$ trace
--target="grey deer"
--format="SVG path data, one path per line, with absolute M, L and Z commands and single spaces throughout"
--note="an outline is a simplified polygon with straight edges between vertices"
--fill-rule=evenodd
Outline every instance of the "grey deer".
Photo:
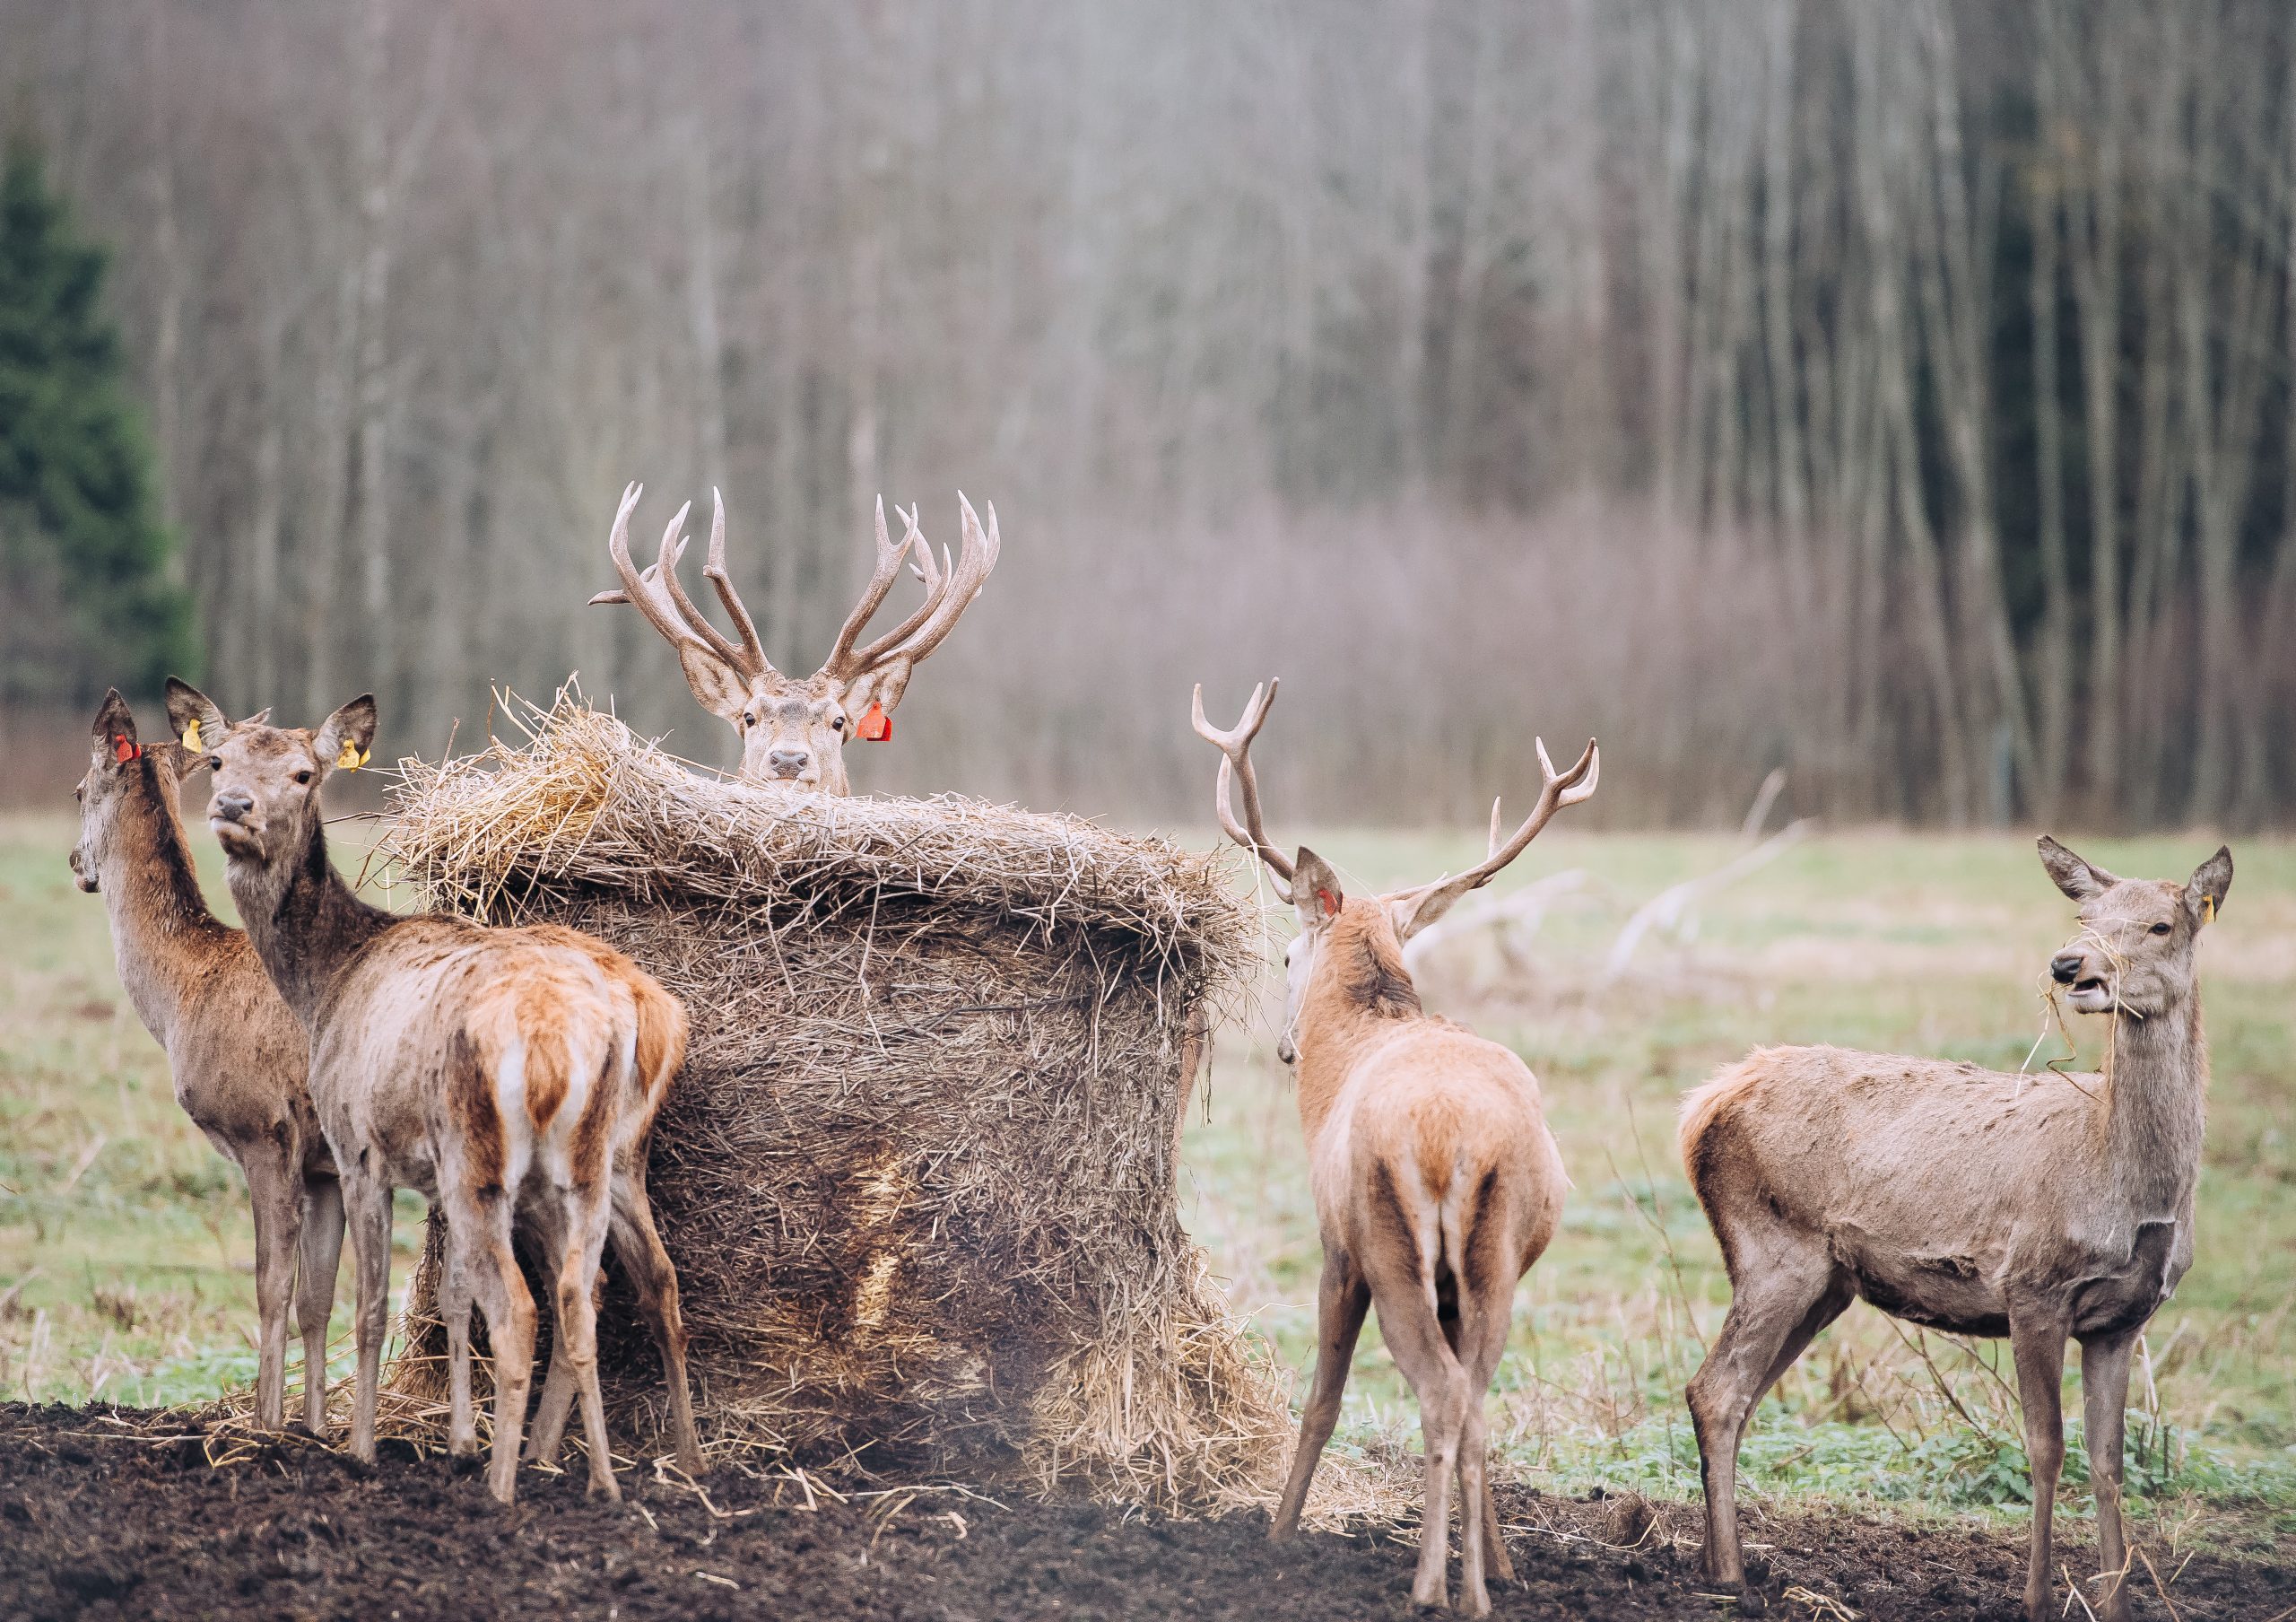
M 2135 1339 L 2189 1267 L 2208 1072 L 2195 946 L 2224 901 L 2233 871 L 2222 847 L 2184 883 L 2119 879 L 2045 835 L 2038 844 L 2048 874 L 2078 906 L 2082 932 L 2048 965 L 2075 1010 L 2110 1019 L 2103 1074 L 2014 1076 L 1949 1062 L 1819 1047 L 1761 1049 L 1686 1096 L 1679 1131 L 1683 1159 L 1722 1250 L 1735 1294 L 1723 1330 L 1688 1391 L 1707 1494 L 1703 1575 L 1719 1587 L 1746 1591 L 1735 1508 L 1735 1461 L 1744 1430 L 1760 1400 L 1818 1333 L 1858 1296 L 1909 1322 L 2011 1341 L 2031 1469 L 2033 1509 L 2024 1605 L 2031 1622 L 2050 1619 L 2051 1519 L 2063 1450 L 2059 1388 L 2067 1339 L 2081 1342 L 2086 1438 L 2097 1501 L 2100 1577 L 2084 1598 L 2107 1622 L 2127 1618 L 2126 1555 L 2120 1505 L 2126 1396 Z

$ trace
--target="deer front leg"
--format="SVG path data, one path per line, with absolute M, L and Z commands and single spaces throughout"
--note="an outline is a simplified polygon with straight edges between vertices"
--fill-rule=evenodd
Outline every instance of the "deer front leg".
M 284 1365 L 288 1308 L 292 1288 L 300 1222 L 296 1174 L 282 1145 L 266 1138 L 245 1155 L 241 1164 L 248 1185 L 256 1247 L 255 1285 L 258 1314 L 257 1418 L 259 1427 L 273 1432 L 283 1426 Z
M 387 1324 L 391 1229 L 391 1190 L 388 1184 L 365 1173 L 345 1168 L 341 1177 L 356 1280 L 354 1326 L 356 1354 L 352 1452 L 360 1461 L 370 1464 L 375 1461 L 380 1358 Z
M 1356 1343 L 1370 1299 L 1368 1284 L 1343 1253 L 1328 1252 L 1319 1286 L 1318 1359 L 1310 1395 L 1303 1411 L 1300 1433 L 1285 1487 L 1270 1530 L 1271 1541 L 1287 1539 L 1296 1531 L 1307 1492 L 1321 1453 L 1335 1425 Z
M 2137 1331 L 2083 1342 L 2082 1356 L 2085 1438 L 2095 1500 L 2100 1576 L 2095 1605 L 2101 1622 L 2126 1622 L 2131 1611 L 2127 1596 L 2129 1557 L 2125 1543 L 2122 1511 L 2125 1424 L 2127 1389 Z
M 2025 1603 L 2029 1622 L 2050 1622 L 2053 1506 L 2062 1462 L 2063 1437 L 2060 1388 L 2068 1328 L 2060 1318 L 2021 1318 L 2012 1312 L 2011 1335 L 2031 1478 L 2033 1508 Z
M 323 1438 L 326 1435 L 327 1354 L 328 1334 L 344 1230 L 344 1208 L 339 1182 L 333 1177 L 312 1177 L 304 1182 L 295 1302 L 296 1317 L 303 1348 L 304 1426 L 312 1436 Z

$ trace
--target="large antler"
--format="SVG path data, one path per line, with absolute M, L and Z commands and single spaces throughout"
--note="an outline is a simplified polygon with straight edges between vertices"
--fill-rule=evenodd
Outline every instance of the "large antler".
M 867 681 L 870 697 L 889 713 L 898 702 L 915 664 L 932 654 L 980 590 L 997 559 L 1000 546 L 995 507 L 990 503 L 986 528 L 961 492 L 961 548 L 955 559 L 935 558 L 932 545 L 918 528 L 916 508 L 902 514 L 908 530 L 898 546 L 889 540 L 881 501 L 876 516 L 877 562 L 869 582 L 846 622 L 821 673 L 852 687 Z M 913 570 L 926 585 L 925 601 L 897 627 L 863 648 L 854 646 L 896 580 L 903 556 L 912 554 Z
M 627 602 L 638 607 L 652 626 L 683 653 L 691 651 L 713 658 L 747 680 L 774 673 L 750 618 L 724 569 L 724 512 L 722 500 L 713 490 L 714 517 L 709 559 L 705 571 L 741 634 L 739 646 L 718 631 L 682 588 L 674 569 L 685 548 L 683 528 L 691 505 L 682 506 L 665 531 L 657 562 L 640 571 L 631 554 L 628 535 L 630 519 L 644 487 L 634 483 L 627 486 L 610 534 L 609 550 L 624 586 L 597 594 L 589 600 L 592 606 Z
M 1501 842 L 1501 801 L 1493 799 L 1486 859 L 1471 869 L 1414 888 L 1394 893 L 1387 897 L 1400 937 L 1406 941 L 1420 929 L 1431 924 L 1461 897 L 1488 882 L 1522 852 L 1559 809 L 1586 801 L 1595 792 L 1599 778 L 1599 754 L 1596 740 L 1591 738 L 1572 767 L 1557 773 L 1540 738 L 1534 743 L 1544 782 L 1533 812 L 1511 836 Z
M 1291 903 L 1294 863 L 1276 850 L 1265 834 L 1257 780 L 1248 752 L 1274 700 L 1280 681 L 1273 678 L 1263 687 L 1257 684 L 1238 724 L 1225 732 L 1210 725 L 1203 707 L 1201 684 L 1196 685 L 1192 702 L 1193 729 L 1221 750 L 1223 757 L 1216 780 L 1215 809 L 1222 826 L 1232 840 L 1255 853 L 1274 876 L 1274 886 L 1283 902 Z M 1238 823 L 1231 803 L 1231 784 L 1240 784 L 1245 816 L 1243 824 Z

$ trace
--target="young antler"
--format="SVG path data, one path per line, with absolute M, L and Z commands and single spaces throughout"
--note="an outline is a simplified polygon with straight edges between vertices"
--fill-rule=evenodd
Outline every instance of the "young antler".
M 1285 903 L 1292 901 L 1293 862 L 1280 853 L 1265 835 L 1257 779 L 1248 752 L 1274 701 L 1281 678 L 1273 678 L 1264 685 L 1257 685 L 1239 720 L 1233 728 L 1222 731 L 1209 724 L 1202 702 L 1201 684 L 1196 685 L 1192 702 L 1193 729 L 1221 750 L 1224 757 L 1216 780 L 1215 809 L 1222 826 L 1233 841 L 1256 854 L 1274 876 L 1274 887 Z M 1241 784 L 1246 823 L 1239 826 L 1231 804 L 1231 784 Z
M 1586 801 L 1596 791 L 1599 776 L 1599 754 L 1596 740 L 1591 738 L 1572 767 L 1558 774 L 1540 738 L 1534 741 L 1544 780 L 1534 811 L 1502 844 L 1501 798 L 1494 798 L 1488 838 L 1488 853 L 1484 861 L 1464 872 L 1388 896 L 1399 937 L 1406 942 L 1419 930 L 1435 921 L 1462 896 L 1487 884 L 1522 852 L 1559 809 Z

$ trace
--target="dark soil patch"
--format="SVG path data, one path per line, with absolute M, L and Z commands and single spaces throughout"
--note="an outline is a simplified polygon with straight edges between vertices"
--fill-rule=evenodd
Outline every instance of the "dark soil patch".
M 1268 1545 L 1264 1513 L 1180 1523 L 1083 1504 L 993 1504 L 953 1491 L 804 1506 L 796 1487 L 722 1470 L 707 1484 L 717 1513 L 691 1491 L 627 1473 L 622 1507 L 586 1503 L 578 1477 L 522 1476 L 520 1504 L 504 1513 L 485 1496 L 481 1478 L 400 1451 L 370 1473 L 309 1443 L 286 1440 L 242 1462 L 211 1469 L 199 1438 L 154 1442 L 151 1416 L 59 1408 L 0 1406 L 0 1618 L 587 1618 L 960 1619 L 1213 1618 L 1393 1618 L 1405 1614 L 1413 1555 L 1407 1534 L 1383 1529 Z M 2022 1539 L 1998 1531 L 1917 1530 L 1868 1518 L 1776 1516 L 1749 1532 L 1767 1544 L 1771 1616 L 1806 1619 L 1813 1607 L 1783 1596 L 1796 1587 L 1841 1600 L 1864 1618 L 1963 1622 L 2016 1618 Z M 1515 1618 L 1674 1618 L 1731 1614 L 1697 1591 L 1691 1510 L 1562 1500 L 1510 1488 L 1501 1499 L 1511 1536 L 1520 1585 L 1493 1585 L 1498 1615 Z M 2296 1551 L 2284 1547 L 2251 1559 L 2201 1554 L 2172 1577 L 2179 1617 L 2265 1622 L 2296 1603 Z M 2141 1575 L 2140 1616 L 2170 1614 Z M 1602 1539 L 1639 1528 L 1639 1548 L 1611 1548 Z

